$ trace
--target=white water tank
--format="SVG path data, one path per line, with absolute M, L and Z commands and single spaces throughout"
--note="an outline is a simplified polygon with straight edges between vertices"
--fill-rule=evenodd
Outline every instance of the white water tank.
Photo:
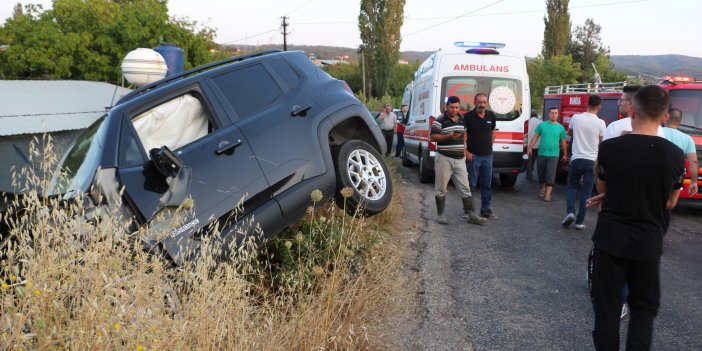
M 137 48 L 126 55 L 121 66 L 122 72 L 125 79 L 136 86 L 142 86 L 160 80 L 166 76 L 167 68 L 165 60 L 159 53 L 152 49 L 148 48 Z

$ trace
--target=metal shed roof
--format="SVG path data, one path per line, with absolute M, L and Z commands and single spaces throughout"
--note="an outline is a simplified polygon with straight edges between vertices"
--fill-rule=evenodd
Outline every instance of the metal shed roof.
M 0 136 L 41 133 L 81 129 L 86 128 L 122 97 L 132 90 L 103 82 L 79 81 L 34 81 L 0 80 Z

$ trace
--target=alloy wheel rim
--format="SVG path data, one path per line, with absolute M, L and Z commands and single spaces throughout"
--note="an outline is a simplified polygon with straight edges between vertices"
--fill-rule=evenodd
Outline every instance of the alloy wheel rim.
M 347 162 L 348 175 L 355 190 L 362 196 L 368 200 L 379 200 L 384 196 L 387 189 L 387 177 L 379 160 L 371 153 L 366 150 L 358 149 L 350 153 Z

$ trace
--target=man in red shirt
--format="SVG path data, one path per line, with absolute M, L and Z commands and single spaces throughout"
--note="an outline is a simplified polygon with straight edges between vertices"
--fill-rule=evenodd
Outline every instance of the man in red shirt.
M 404 140 L 403 135 L 407 121 L 408 116 L 407 112 L 409 110 L 407 105 L 403 104 L 400 110 L 400 114 L 397 118 L 396 130 L 397 138 L 395 158 L 400 158 L 402 150 L 404 147 Z

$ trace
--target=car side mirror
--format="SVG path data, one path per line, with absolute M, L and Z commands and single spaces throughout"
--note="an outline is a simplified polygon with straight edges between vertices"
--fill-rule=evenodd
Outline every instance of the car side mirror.
M 182 161 L 165 145 L 158 149 L 157 148 L 151 149 L 149 153 L 151 158 L 151 161 L 159 173 L 166 177 L 172 177 L 176 175 L 183 166 Z

